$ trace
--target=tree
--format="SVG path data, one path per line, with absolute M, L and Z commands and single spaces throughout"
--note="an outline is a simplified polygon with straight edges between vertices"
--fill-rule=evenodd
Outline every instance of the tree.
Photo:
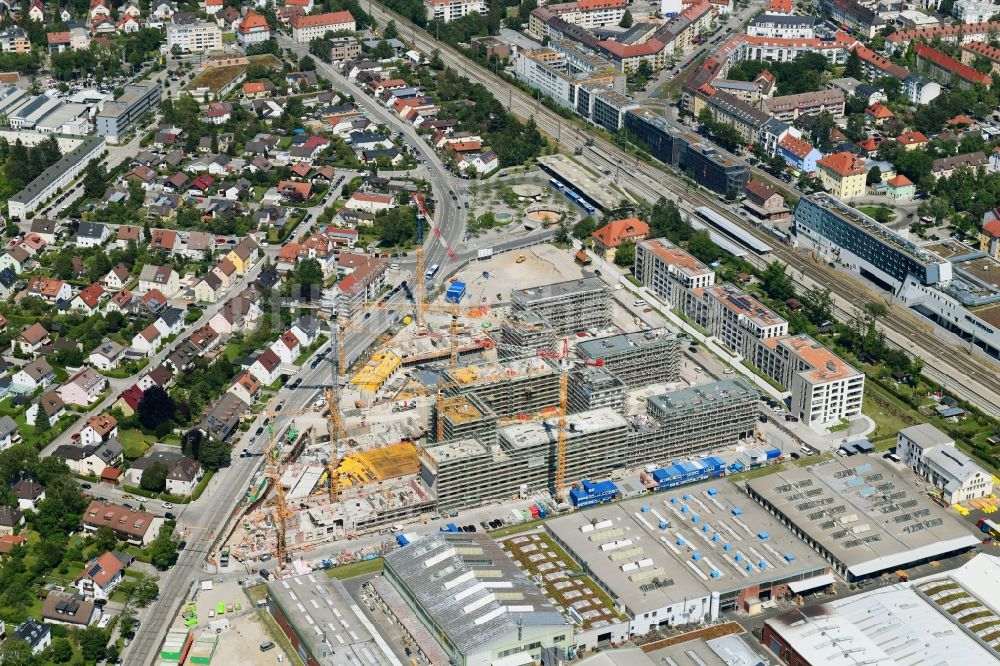
M 151 562 L 158 570 L 165 570 L 169 568 L 176 562 L 178 542 L 173 539 L 172 534 L 174 527 L 173 522 L 168 522 L 162 526 L 159 533 L 155 540 L 150 543 L 148 550 Z
M 790 279 L 786 273 L 786 265 L 776 262 L 769 263 L 761 277 L 761 284 L 766 293 L 774 300 L 784 301 L 795 296 L 794 287 Z
M 176 403 L 162 387 L 152 386 L 144 392 L 138 404 L 137 413 L 140 422 L 144 428 L 155 431 L 163 424 L 167 423 L 173 419 L 176 413 Z
M 614 263 L 620 267 L 631 267 L 635 261 L 635 251 L 636 249 L 635 242 L 627 238 L 621 242 L 615 252 L 614 259 Z
M 882 178 L 880 167 L 876 165 L 868 172 L 866 179 L 866 185 L 875 185 L 880 183 Z
M 396 24 L 394 20 L 390 20 L 386 26 L 383 35 L 383 39 L 390 40 L 398 37 L 398 30 Z
M 156 462 L 144 471 L 141 476 L 140 483 L 140 488 L 152 492 L 163 492 L 166 487 L 166 481 L 169 471 L 167 465 L 161 462 Z
M 85 660 L 92 662 L 101 661 L 106 655 L 106 650 L 109 637 L 107 630 L 98 628 L 95 624 L 77 633 L 78 642 L 79 642 L 82 654 Z
M 315 61 L 309 56 L 303 56 L 299 62 L 299 69 L 304 72 L 309 71 L 316 71 L 316 66 Z
M 88 198 L 95 198 L 103 195 L 106 186 L 107 178 L 107 174 L 106 167 L 96 159 L 88 164 L 85 175 L 83 179 L 84 196 Z
M 574 224 L 572 233 L 575 238 L 582 240 L 590 238 L 593 233 L 596 229 L 596 222 L 593 217 L 588 215 Z
M 104 552 L 114 550 L 117 545 L 117 539 L 112 529 L 106 525 L 101 525 L 94 534 L 94 541 L 97 551 Z
M 51 652 L 52 660 L 58 663 L 64 663 L 69 662 L 73 655 L 73 649 L 68 639 L 64 637 L 58 637 L 53 640 L 51 647 Z
M 862 62 L 857 50 L 852 50 L 847 60 L 843 75 L 845 77 L 851 77 L 862 81 L 865 79 L 862 67 Z
M 28 642 L 24 640 L 8 637 L 9 638 L 0 645 L 0 662 L 5 666 L 32 666 L 38 663 L 32 652 L 32 648 Z
M 322 269 L 318 261 L 313 258 L 307 258 L 298 262 L 294 274 L 294 279 L 293 284 L 298 284 L 298 295 L 308 298 L 322 288 L 323 282 L 323 274 Z
M 217 470 L 225 466 L 230 462 L 231 452 L 230 448 L 227 444 L 213 440 L 209 440 L 201 444 L 199 461 L 208 469 L 213 470 Z
M 704 262 L 709 264 L 716 261 L 722 256 L 723 252 L 711 239 L 708 233 L 704 231 L 698 231 L 693 233 L 689 240 L 687 249 L 695 257 Z
M 73 265 L 73 253 L 70 248 L 66 248 L 57 254 L 53 263 L 53 271 L 58 278 L 65 280 L 73 278 L 75 273 Z
M 383 60 L 393 57 L 394 52 L 391 46 L 384 40 L 380 40 L 372 50 L 372 56 L 377 59 Z
M 562 244 L 569 244 L 572 242 L 567 225 L 566 225 L 565 221 L 560 221 L 559 225 L 554 237 L 554 242 Z
M 36 431 L 39 434 L 47 432 L 52 427 L 48 416 L 40 401 L 37 405 L 37 410 L 33 424 Z
M 138 575 L 132 594 L 132 601 L 140 608 L 145 608 L 158 597 L 159 590 L 158 585 L 155 579 L 149 576 Z
M 620 22 L 619 26 L 626 29 L 632 27 L 634 20 L 630 11 L 626 9 Z
M 809 320 L 814 324 L 819 325 L 831 319 L 833 311 L 833 301 L 830 289 L 819 287 L 814 287 L 806 290 L 802 295 L 800 299 L 805 313 Z

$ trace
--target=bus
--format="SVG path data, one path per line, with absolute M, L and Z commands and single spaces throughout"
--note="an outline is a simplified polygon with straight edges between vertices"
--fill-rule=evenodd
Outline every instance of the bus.
M 435 264 L 428 268 L 425 274 L 425 280 L 431 280 L 435 276 L 439 269 L 439 265 Z
M 550 186 L 557 190 L 557 191 L 561 191 L 563 190 L 563 186 L 562 185 L 558 180 L 554 179 L 550 179 Z

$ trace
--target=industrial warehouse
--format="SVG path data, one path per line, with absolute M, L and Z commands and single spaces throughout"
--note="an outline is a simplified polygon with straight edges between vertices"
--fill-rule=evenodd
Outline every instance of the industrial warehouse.
M 989 664 L 1000 659 L 1000 638 L 996 630 L 1000 620 L 996 610 L 1000 604 L 997 582 L 1000 578 L 1000 558 L 980 554 L 955 570 L 816 606 L 792 610 L 766 621 L 763 632 L 763 642 L 786 663 L 819 666 L 843 661 L 846 646 L 850 647 L 851 663 L 959 664 Z
M 545 523 L 546 530 L 623 609 L 630 621 L 629 631 L 640 636 L 655 628 L 718 620 L 720 612 L 737 609 L 748 611 L 767 600 L 782 598 L 791 593 L 793 583 L 800 590 L 825 587 L 833 581 L 827 574 L 829 566 L 785 527 L 746 496 L 731 482 L 720 480 L 670 490 L 650 497 L 582 510 Z
M 981 542 L 959 520 L 956 513 L 947 511 L 923 494 L 914 491 L 913 484 L 882 458 L 865 456 L 862 463 L 856 459 L 832 460 L 804 468 L 793 467 L 768 476 L 747 481 L 748 494 L 824 557 L 842 577 L 849 581 L 872 577 L 962 553 L 976 547 Z

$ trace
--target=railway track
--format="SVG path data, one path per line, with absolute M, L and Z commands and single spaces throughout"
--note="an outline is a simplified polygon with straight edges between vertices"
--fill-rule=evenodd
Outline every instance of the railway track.
M 538 127 L 562 146 L 573 151 L 584 150 L 590 158 L 602 161 L 611 169 L 624 171 L 632 178 L 626 189 L 653 202 L 663 196 L 694 205 L 706 205 L 763 241 L 775 245 L 773 254 L 800 275 L 816 284 L 828 287 L 845 304 L 838 307 L 843 316 L 854 316 L 853 306 L 869 300 L 882 300 L 880 296 L 835 270 L 828 270 L 757 230 L 718 205 L 716 199 L 688 186 L 681 177 L 627 154 L 616 146 L 583 130 L 542 105 L 532 97 L 479 65 L 451 46 L 435 40 L 407 19 L 376 3 L 371 3 L 368 12 L 382 24 L 394 19 L 418 50 L 428 54 L 437 51 L 444 62 L 470 80 L 485 86 L 514 114 L 524 119 L 533 118 Z M 932 326 L 918 315 L 890 305 L 889 313 L 879 321 L 889 342 L 911 355 L 920 355 L 924 362 L 924 372 L 931 378 L 992 416 L 1000 418 L 1000 374 L 988 359 L 977 357 L 942 329 Z

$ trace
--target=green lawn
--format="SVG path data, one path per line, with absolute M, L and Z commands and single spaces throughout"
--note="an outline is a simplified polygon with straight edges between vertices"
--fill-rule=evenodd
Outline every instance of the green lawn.
M 890 400 L 886 400 L 886 396 L 880 393 L 875 385 L 871 382 L 867 384 L 863 404 L 863 413 L 873 419 L 876 424 L 876 430 L 868 437 L 872 441 L 879 440 L 895 434 L 901 429 L 923 421 L 914 414 L 908 414 L 906 410 L 897 406 Z M 879 394 L 879 399 L 872 397 Z
M 327 570 L 327 574 L 331 577 L 336 578 L 341 580 L 363 575 L 382 572 L 384 563 L 383 558 L 375 558 L 377 559 L 365 560 L 349 564 L 337 566 Z
M 156 440 L 155 436 L 147 435 L 136 429 L 129 429 L 127 430 L 119 430 L 119 439 L 123 448 L 125 457 L 130 460 L 141 458 Z

